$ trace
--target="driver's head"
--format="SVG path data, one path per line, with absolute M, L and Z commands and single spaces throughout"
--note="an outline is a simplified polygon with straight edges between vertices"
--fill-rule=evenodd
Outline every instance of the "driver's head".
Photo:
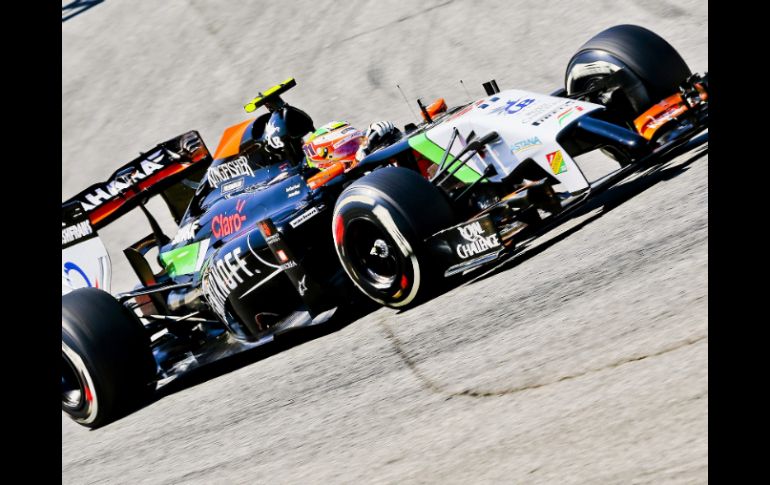
M 311 135 L 303 146 L 303 150 L 306 156 L 308 165 L 323 170 L 339 162 L 344 163 L 347 170 L 356 164 L 355 154 L 364 141 L 364 133 L 351 126 L 347 122 L 335 121 L 322 126 Z

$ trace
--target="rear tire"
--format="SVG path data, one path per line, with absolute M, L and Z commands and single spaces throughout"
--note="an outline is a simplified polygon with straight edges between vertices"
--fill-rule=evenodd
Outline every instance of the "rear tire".
M 619 111 L 628 122 L 659 101 L 677 92 L 678 86 L 691 75 L 690 69 L 676 50 L 662 38 L 650 30 L 634 25 L 618 25 L 601 32 L 586 42 L 571 59 L 566 70 L 565 85 L 568 94 L 584 91 L 599 80 L 620 69 L 625 69 L 626 73 L 622 80 L 622 92 L 625 98 L 615 95 L 601 103 L 606 105 L 609 109 Z
M 142 325 L 130 311 L 106 292 L 92 288 L 83 288 L 62 296 L 62 410 L 78 423 L 86 427 L 95 428 L 113 421 L 142 403 L 154 389 L 150 384 L 156 373 L 156 364 L 150 349 L 150 343 Z
M 343 191 L 335 206 L 333 221 L 335 248 L 344 270 L 361 291 L 379 304 L 394 308 L 403 308 L 418 301 L 427 294 L 437 269 L 424 244 L 425 238 L 452 224 L 453 214 L 449 204 L 441 192 L 415 171 L 399 167 L 386 167 L 375 171 L 359 180 Z

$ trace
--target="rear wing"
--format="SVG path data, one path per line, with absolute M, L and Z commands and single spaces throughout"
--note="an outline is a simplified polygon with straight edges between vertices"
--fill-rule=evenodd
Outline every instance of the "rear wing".
M 107 181 L 94 184 L 63 203 L 80 202 L 94 229 L 103 227 L 143 203 L 148 197 L 159 194 L 163 195 L 176 221 L 180 219 L 190 199 L 181 202 L 168 190 L 183 179 L 193 179 L 199 181 L 212 161 L 212 157 L 197 131 L 191 131 L 162 143 L 128 163 L 113 173 Z M 196 189 L 191 188 L 190 198 Z
M 143 205 L 151 196 L 162 195 L 176 223 L 180 221 L 201 180 L 212 161 L 212 157 L 197 131 L 191 131 L 159 144 L 114 172 L 107 181 L 94 184 L 62 203 L 62 294 L 83 287 L 96 287 L 110 292 L 111 265 L 107 251 L 96 231 L 109 224 L 133 209 Z

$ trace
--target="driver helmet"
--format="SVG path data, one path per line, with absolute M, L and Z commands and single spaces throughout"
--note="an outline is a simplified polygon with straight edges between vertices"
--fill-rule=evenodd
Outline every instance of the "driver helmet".
M 324 125 L 311 134 L 303 147 L 306 157 L 308 166 L 324 170 L 340 162 L 344 164 L 346 171 L 356 165 L 356 153 L 365 140 L 363 132 L 353 127 L 348 123 L 343 121 L 334 121 Z

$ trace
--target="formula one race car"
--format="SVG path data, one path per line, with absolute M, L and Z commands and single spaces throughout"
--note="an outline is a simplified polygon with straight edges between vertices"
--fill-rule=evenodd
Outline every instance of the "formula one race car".
M 483 267 L 510 255 L 518 242 L 542 232 L 565 218 L 590 197 L 625 178 L 639 168 L 666 160 L 708 125 L 708 76 L 692 75 L 689 68 L 672 46 L 648 29 L 623 24 L 602 32 L 585 43 L 568 63 L 564 87 L 549 96 L 518 90 L 499 91 L 495 80 L 485 84 L 486 98 L 446 111 L 442 99 L 427 108 L 420 104 L 425 122 L 392 145 L 365 157 L 352 173 L 371 171 L 344 190 L 335 204 L 333 233 L 336 251 L 345 270 L 361 291 L 375 301 L 394 308 L 409 306 L 431 289 L 430 281 Z M 619 163 L 619 169 L 599 181 L 588 182 L 574 158 L 598 148 Z M 430 112 L 440 106 L 441 115 Z
M 284 102 L 279 96 L 297 84 L 291 78 L 261 94 L 244 107 L 248 113 L 264 106 L 269 112 L 226 129 L 213 157 L 197 132 L 188 132 L 156 146 L 116 171 L 107 182 L 92 185 L 62 204 L 62 409 L 80 424 L 91 427 L 105 424 L 147 396 L 149 392 L 194 367 L 270 341 L 283 332 L 328 321 L 341 303 L 350 303 L 357 293 L 340 267 L 331 239 L 331 208 L 344 187 L 334 178 L 344 173 L 343 162 L 330 163 L 323 172 L 306 164 L 303 137 L 315 130 L 308 114 Z M 148 219 L 150 232 L 123 251 L 141 284 L 132 291 L 110 296 L 110 259 L 96 231 L 137 207 Z M 146 207 L 147 199 L 160 194 L 179 229 L 170 239 Z M 364 134 L 339 122 L 328 135 L 323 127 L 312 134 L 318 140 L 330 140 L 343 147 L 359 140 Z
M 708 78 L 692 74 L 674 48 L 649 30 L 627 25 L 610 28 L 588 41 L 568 63 L 565 87 L 548 96 L 515 90 L 500 91 L 494 81 L 485 84 L 486 98 L 448 110 L 443 99 L 422 108 L 424 122 L 405 126 L 403 137 L 350 165 L 336 164 L 321 172 L 305 161 L 318 155 L 301 142 L 314 128 L 309 116 L 279 98 L 295 84 L 291 79 L 261 94 L 245 107 L 250 112 L 264 105 L 269 113 L 227 129 L 213 157 L 195 131 L 160 144 L 116 172 L 107 183 L 96 184 L 63 203 L 62 240 L 63 291 L 62 304 L 62 409 L 77 422 L 89 427 L 102 426 L 133 407 L 157 387 L 196 366 L 269 341 L 282 332 L 327 321 L 363 293 L 380 304 L 396 307 L 412 305 L 431 288 L 430 279 L 467 272 L 503 257 L 528 231 L 564 217 L 588 197 L 647 163 L 662 161 L 708 126 Z M 137 206 L 146 215 L 152 232 L 124 250 L 141 283 L 135 290 L 113 296 L 109 295 L 110 263 L 96 231 Z M 587 182 L 573 158 L 598 148 L 620 163 L 620 169 L 597 185 Z M 179 228 L 173 239 L 165 235 L 144 204 L 154 195 L 162 196 Z M 157 262 L 147 255 L 157 247 Z

